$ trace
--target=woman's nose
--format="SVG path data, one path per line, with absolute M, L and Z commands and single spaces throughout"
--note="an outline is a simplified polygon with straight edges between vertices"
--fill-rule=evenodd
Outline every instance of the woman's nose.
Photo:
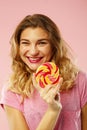
M 37 47 L 38 46 L 32 45 L 30 48 L 29 53 L 32 55 L 37 55 L 39 51 Z

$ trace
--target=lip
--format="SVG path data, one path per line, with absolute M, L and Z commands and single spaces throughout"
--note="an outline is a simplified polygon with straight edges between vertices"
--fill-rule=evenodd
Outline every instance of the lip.
M 41 61 L 42 57 L 27 57 L 30 63 L 37 63 Z

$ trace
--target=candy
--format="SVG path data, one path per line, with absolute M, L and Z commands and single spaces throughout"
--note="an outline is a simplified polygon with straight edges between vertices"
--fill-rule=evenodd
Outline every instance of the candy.
M 36 71 L 35 75 L 37 83 L 39 83 L 40 87 L 42 87 L 43 88 L 47 86 L 45 85 L 52 84 L 56 85 L 58 82 L 60 77 L 59 73 L 59 69 L 58 66 L 54 65 L 56 64 L 52 62 L 47 62 L 45 63 L 41 65 L 40 65 Z

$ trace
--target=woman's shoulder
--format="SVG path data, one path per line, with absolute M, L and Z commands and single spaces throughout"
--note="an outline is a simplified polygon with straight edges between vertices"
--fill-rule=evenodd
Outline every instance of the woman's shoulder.
M 75 80 L 75 86 L 80 86 L 84 83 L 83 82 L 87 83 L 87 73 L 81 70 L 80 69 L 77 73 Z
M 87 73 L 81 70 L 80 70 L 77 75 L 76 78 L 75 83 L 76 81 L 76 86 L 78 86 L 80 90 L 85 89 L 83 88 L 87 86 Z
M 87 101 L 87 73 L 83 71 L 79 71 L 77 78 L 77 88 L 78 88 L 81 101 L 81 106 L 83 107 L 85 103 L 86 105 Z
M 8 83 L 4 84 L 4 86 L 2 87 L 1 94 L 0 104 L 3 108 L 3 105 L 7 105 L 18 109 L 22 111 L 21 98 L 22 97 L 18 94 L 14 92 L 9 89 L 8 88 Z
M 11 100 L 13 97 L 12 95 L 15 95 L 16 97 L 16 93 L 14 93 L 10 90 L 9 85 L 9 83 L 7 81 L 2 87 L 1 93 L 1 97 L 6 97 L 11 95 L 12 96 Z
M 79 80 L 80 81 L 84 81 L 82 80 L 87 81 L 87 73 L 84 71 L 80 70 L 78 73 L 77 77 Z

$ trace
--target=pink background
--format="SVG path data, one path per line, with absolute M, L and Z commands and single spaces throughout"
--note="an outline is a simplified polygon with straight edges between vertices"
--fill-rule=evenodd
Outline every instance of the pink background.
M 0 91 L 4 83 L 7 79 L 10 73 L 10 62 L 11 64 L 10 55 L 10 48 L 9 41 L 12 34 L 16 26 L 20 20 L 24 17 L 29 14 L 38 13 L 42 13 L 51 17 L 59 27 L 64 38 L 70 45 L 74 51 L 78 61 L 78 65 L 85 71 L 87 71 L 87 0 L 13 0 L 15 1 L 9 0 L 4 0 L 0 1 L 0 31 L 0 60 L 1 58 L 0 67 Z M 0 110 L 0 122 L 1 130 L 8 130 L 8 126 L 6 117 L 4 112 L 1 108 Z

